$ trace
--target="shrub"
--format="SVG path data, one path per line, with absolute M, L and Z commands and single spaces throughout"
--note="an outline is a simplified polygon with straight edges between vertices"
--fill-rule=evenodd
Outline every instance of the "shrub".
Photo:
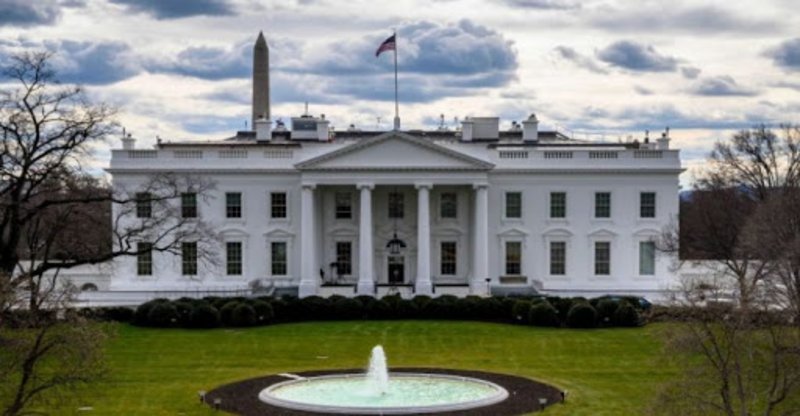
M 526 323 L 529 316 L 529 312 L 532 305 L 532 301 L 520 299 L 515 301 L 512 308 L 511 319 L 516 323 Z
M 282 322 L 291 322 L 301 320 L 303 316 L 304 310 L 299 299 L 296 297 L 283 297 L 272 302 L 276 319 Z
M 517 300 L 517 299 L 510 297 L 504 297 L 500 299 L 503 312 L 502 316 L 504 320 L 513 320 L 513 307 Z
M 598 318 L 599 322 L 603 325 L 611 325 L 614 314 L 620 305 L 618 301 L 607 298 L 604 298 L 597 301 L 596 308 Z
M 368 305 L 365 310 L 366 316 L 370 319 L 390 319 L 394 317 L 394 311 L 389 303 L 381 299 L 373 302 Z
M 566 319 L 567 326 L 574 328 L 592 328 L 596 327 L 597 317 L 597 312 L 587 301 L 575 302 L 567 315 L 567 321 Z
M 380 299 L 386 302 L 394 309 L 396 309 L 397 304 L 403 299 L 400 295 L 387 295 L 383 297 Z
M 529 311 L 528 320 L 529 323 L 536 326 L 551 327 L 560 327 L 561 323 L 558 315 L 558 311 L 547 300 L 542 300 L 532 305 Z
M 225 326 L 233 326 L 233 311 L 239 306 L 240 302 L 234 300 L 230 300 L 222 306 L 219 310 L 221 321 Z
M 612 316 L 612 321 L 614 325 L 622 327 L 634 327 L 640 325 L 640 315 L 637 309 L 628 302 L 622 300 Z
M 254 300 L 250 302 L 250 306 L 254 309 L 256 320 L 259 323 L 265 324 L 269 323 L 273 320 L 274 316 L 274 312 L 272 306 L 267 302 L 263 300 Z
M 190 325 L 194 328 L 214 328 L 220 325 L 220 312 L 210 304 L 203 302 L 194 307 L 190 316 Z
M 326 299 L 319 296 L 310 296 L 300 300 L 299 318 L 307 320 L 324 320 L 333 318 L 330 313 L 330 302 Z
M 449 295 L 444 295 L 439 297 L 435 298 L 428 302 L 422 311 L 423 318 L 432 319 L 448 319 L 457 318 L 455 309 L 455 305 L 458 299 L 456 297 Z
M 358 300 L 362 305 L 365 308 L 377 300 L 374 297 L 366 295 L 360 295 L 354 298 L 354 299 Z
M 363 316 L 363 307 L 361 302 L 352 298 L 342 297 L 332 302 L 332 308 L 335 319 L 346 320 L 352 320 L 361 319 Z
M 405 299 L 401 299 L 396 305 L 395 311 L 397 318 L 402 319 L 414 319 L 418 318 L 420 313 L 420 309 L 417 303 L 412 300 Z
M 492 320 L 503 319 L 509 314 L 504 313 L 502 302 L 498 298 L 494 297 L 481 298 L 479 302 L 480 314 L 480 318 L 478 319 Z
M 102 308 L 98 310 L 94 315 L 98 318 L 106 321 L 125 322 L 132 322 L 134 315 L 134 309 L 127 307 L 110 307 L 108 308 Z
M 470 320 L 477 320 L 482 319 L 480 301 L 481 303 L 481 298 L 476 296 L 468 296 L 466 297 L 457 299 L 453 306 L 453 313 L 450 317 L 451 319 Z
M 147 321 L 151 326 L 160 327 L 169 327 L 176 326 L 179 320 L 178 311 L 172 303 L 168 302 L 160 302 L 153 305 L 150 309 L 147 316 Z
M 186 301 L 177 301 L 172 303 L 175 308 L 177 312 L 178 317 L 177 326 L 184 327 L 189 327 L 191 320 L 191 314 L 195 306 L 191 303 Z
M 162 303 L 169 301 L 165 299 L 155 299 L 139 305 L 134 313 L 133 321 L 135 325 L 147 326 L 150 324 L 149 319 L 149 314 L 152 308 L 156 305 Z
M 429 296 L 425 295 L 416 295 L 412 300 L 416 305 L 419 311 L 425 310 L 426 305 L 433 299 Z
M 231 317 L 231 325 L 237 327 L 247 327 L 255 325 L 257 321 L 257 318 L 255 309 L 247 303 L 237 302 L 237 306 L 233 309 Z

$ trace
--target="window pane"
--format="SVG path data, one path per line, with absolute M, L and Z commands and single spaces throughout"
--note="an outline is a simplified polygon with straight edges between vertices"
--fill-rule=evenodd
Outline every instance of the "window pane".
M 441 218 L 457 218 L 457 195 L 454 193 L 442 193 L 440 196 L 440 214 Z
M 197 242 L 182 242 L 182 275 L 197 275 Z
M 440 267 L 442 275 L 455 275 L 456 273 L 457 256 L 456 251 L 456 242 L 441 242 L 440 249 L 441 247 L 440 256 Z
M 241 193 L 226 193 L 226 218 L 241 218 Z
M 227 264 L 226 271 L 228 275 L 242 275 L 242 242 L 227 242 L 226 244 Z
M 137 256 L 137 275 L 145 275 L 147 276 L 152 275 L 152 244 L 147 242 L 138 242 L 137 245 L 137 252 L 139 253 Z
M 389 195 L 389 218 L 395 218 L 400 219 L 404 217 L 404 194 L 397 192 L 390 192 Z
M 640 218 L 655 218 L 656 214 L 656 194 L 653 192 L 642 192 L 640 195 Z
M 183 218 L 197 218 L 197 197 L 196 193 L 181 193 L 181 210 Z
M 335 195 L 335 219 L 352 219 L 352 198 L 351 193 L 343 192 L 337 192 Z
M 595 195 L 595 218 L 609 218 L 611 213 L 611 194 L 607 192 L 596 192 Z
M 137 218 L 150 218 L 152 215 L 152 194 L 145 192 L 135 193 L 136 205 L 136 214 Z
M 639 275 L 655 275 L 655 243 L 651 241 L 646 242 L 640 242 L 639 249 Z
M 271 274 L 273 275 L 282 276 L 287 274 L 287 247 L 286 242 L 271 242 Z
M 337 271 L 338 275 L 352 275 L 352 242 L 336 242 L 337 264 Z
M 550 195 L 550 218 L 564 218 L 566 215 L 566 193 L 562 192 L 552 192 Z
M 550 275 L 564 275 L 566 267 L 566 242 L 550 242 Z
M 522 214 L 522 196 L 520 192 L 506 192 L 505 196 L 506 208 L 506 218 L 521 218 Z
M 595 263 L 594 267 L 596 275 L 610 275 L 610 242 L 595 242 Z
M 286 193 L 282 192 L 274 192 L 270 194 L 271 204 L 271 218 L 287 218 L 287 197 Z
M 521 242 L 506 242 L 506 260 L 505 275 L 521 275 Z

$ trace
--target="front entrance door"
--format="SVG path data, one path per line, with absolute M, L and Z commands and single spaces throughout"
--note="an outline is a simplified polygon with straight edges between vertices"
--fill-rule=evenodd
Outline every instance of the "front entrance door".
M 388 283 L 393 284 L 400 284 L 404 283 L 404 256 L 388 256 Z

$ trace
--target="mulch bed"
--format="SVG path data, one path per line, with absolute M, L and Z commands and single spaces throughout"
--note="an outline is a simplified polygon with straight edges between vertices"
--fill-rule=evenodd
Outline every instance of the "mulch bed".
M 390 372 L 435 373 L 442 373 L 477 378 L 496 383 L 508 391 L 509 397 L 501 402 L 488 406 L 467 410 L 436 413 L 438 415 L 457 416 L 514 416 L 541 410 L 538 398 L 546 398 L 548 406 L 562 401 L 561 391 L 552 386 L 525 378 L 511 375 L 485 372 L 429 368 L 391 368 Z M 224 385 L 206 393 L 206 403 L 213 406 L 214 399 L 221 399 L 220 409 L 232 413 L 247 416 L 263 415 L 286 416 L 303 416 L 328 414 L 287 409 L 270 405 L 259 400 L 258 395 L 260 391 L 273 384 L 289 380 L 288 378 L 278 375 L 270 375 Z M 293 373 L 303 377 L 308 377 L 346 373 L 362 373 L 361 369 L 312 371 Z

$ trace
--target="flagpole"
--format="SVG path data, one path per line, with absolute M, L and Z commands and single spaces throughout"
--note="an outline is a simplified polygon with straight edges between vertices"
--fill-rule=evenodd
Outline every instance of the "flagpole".
M 395 111 L 394 126 L 394 130 L 399 130 L 400 128 L 399 108 L 398 93 L 398 77 L 397 54 L 397 45 L 398 43 L 395 30 L 393 35 L 395 40 L 394 55 L 394 83 L 395 91 L 394 89 L 395 97 Z

